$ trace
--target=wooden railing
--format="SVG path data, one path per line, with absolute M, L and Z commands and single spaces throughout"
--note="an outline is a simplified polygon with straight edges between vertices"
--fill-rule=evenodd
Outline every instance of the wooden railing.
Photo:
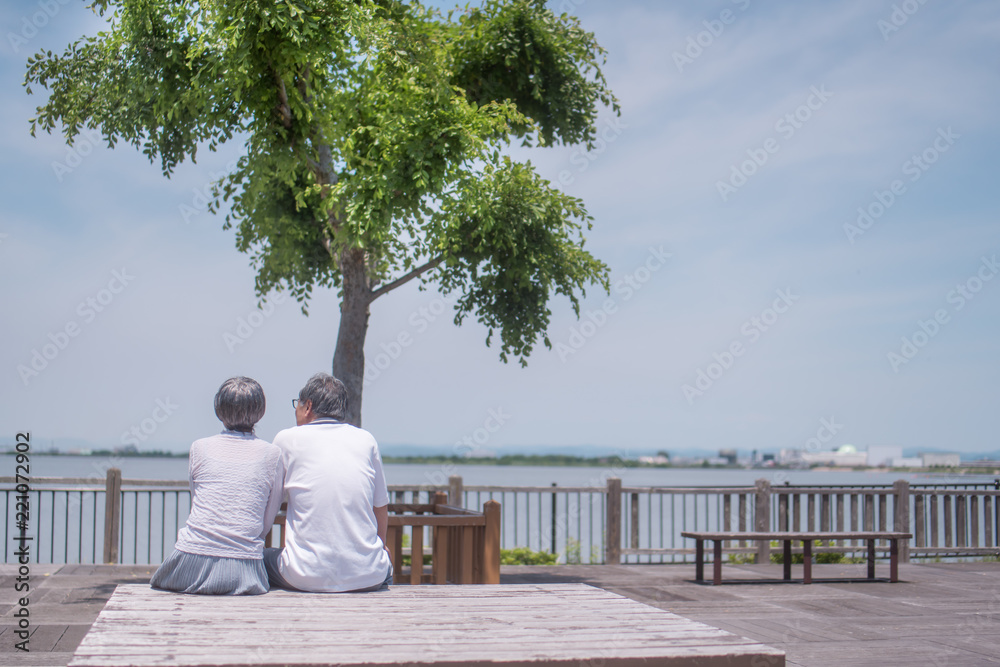
M 911 485 L 902 480 L 893 485 L 837 486 L 773 486 L 765 479 L 752 486 L 718 487 L 624 487 L 620 479 L 602 477 L 590 486 L 572 487 L 464 486 L 460 477 L 452 476 L 445 485 L 389 485 L 390 495 L 396 506 L 482 507 L 487 500 L 499 500 L 505 510 L 501 516 L 497 507 L 497 540 L 501 548 L 527 547 L 556 554 L 564 563 L 693 562 L 694 545 L 679 536 L 682 531 L 857 530 L 891 530 L 912 533 L 914 538 L 901 548 L 901 557 L 980 557 L 1000 554 L 1000 481 L 988 484 Z M 32 562 L 157 564 L 171 552 L 177 529 L 185 523 L 191 500 L 187 481 L 122 480 L 120 471 L 111 468 L 105 478 L 34 478 L 30 489 Z M 2 562 L 15 562 L 15 544 L 8 534 L 15 523 L 16 494 L 13 477 L 0 478 L 0 502 L 6 509 Z M 771 546 L 733 542 L 725 545 L 726 554 L 755 554 L 766 561 Z M 423 524 L 419 539 L 422 551 L 429 544 L 434 559 L 435 521 Z M 451 517 L 426 508 L 401 514 L 425 522 L 435 517 Z M 459 529 L 436 532 L 450 544 L 470 539 Z M 838 541 L 831 550 L 850 552 L 861 545 Z M 441 562 L 461 563 L 449 550 L 436 560 Z M 448 570 L 444 580 L 462 580 L 461 570 Z M 434 565 L 419 578 L 434 581 Z M 400 530 L 412 535 L 414 523 Z M 447 493 L 447 503 L 441 503 L 439 493 Z
M 414 586 L 425 583 L 444 584 L 498 584 L 500 571 L 500 503 L 490 500 L 485 503 L 481 513 L 447 504 L 447 494 L 438 491 L 430 504 L 389 503 L 388 544 L 393 564 L 396 582 L 407 581 Z M 430 572 L 425 572 L 425 532 L 430 529 L 431 558 Z M 409 555 L 411 563 L 407 571 L 404 567 L 404 538 L 408 528 L 410 539 Z
M 695 511 L 686 511 L 680 523 L 695 524 L 680 530 L 735 531 L 893 531 L 913 533 L 913 540 L 900 546 L 900 560 L 905 563 L 912 557 L 968 557 L 1000 555 L 998 512 L 1000 508 L 1000 489 L 979 485 L 944 485 L 912 486 L 902 479 L 891 486 L 817 486 L 813 487 L 771 486 L 767 480 L 759 480 L 754 487 L 678 489 L 642 488 L 620 488 L 618 480 L 609 480 L 608 499 L 608 545 L 606 562 L 615 563 L 628 556 L 687 555 L 692 552 L 691 546 L 663 548 L 650 545 L 653 535 L 643 533 L 657 516 L 652 498 L 685 494 L 691 498 Z M 723 545 L 726 554 L 756 554 L 756 562 L 769 562 L 770 544 L 763 540 L 754 547 L 734 540 Z M 862 552 L 866 546 L 857 540 L 837 540 L 835 544 L 823 546 L 822 551 L 846 553 Z M 881 540 L 878 546 L 879 553 L 888 554 L 889 545 Z M 697 509 L 700 501 L 705 501 L 699 516 Z

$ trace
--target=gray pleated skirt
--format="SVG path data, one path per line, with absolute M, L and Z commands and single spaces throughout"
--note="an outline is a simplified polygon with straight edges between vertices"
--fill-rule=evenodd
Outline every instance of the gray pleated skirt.
M 267 573 L 262 559 L 241 559 L 190 554 L 175 549 L 171 555 L 165 559 L 153 575 L 150 582 L 152 588 L 192 594 L 215 595 L 256 595 L 266 593 L 269 589 Z

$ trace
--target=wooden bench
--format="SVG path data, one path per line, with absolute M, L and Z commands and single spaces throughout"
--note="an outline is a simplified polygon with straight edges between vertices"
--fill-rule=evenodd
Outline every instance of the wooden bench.
M 379 592 L 350 594 L 314 594 L 276 590 L 260 596 L 216 596 L 184 595 L 151 589 L 148 585 L 119 585 L 74 654 L 69 667 L 195 667 L 253 665 L 257 667 L 299 666 L 382 667 L 501 667 L 601 665 L 611 667 L 666 665 L 673 667 L 784 667 L 785 652 L 742 637 L 585 584 L 517 584 L 473 586 L 402 586 Z
M 792 541 L 801 541 L 803 545 L 803 583 L 808 584 L 812 583 L 812 550 L 813 542 L 819 540 L 867 540 L 867 579 L 875 580 L 875 556 L 877 540 L 889 540 L 890 558 L 890 582 L 898 582 L 898 566 L 899 540 L 908 540 L 912 537 L 910 533 L 886 531 L 846 531 L 798 532 L 792 531 L 770 532 L 719 532 L 685 531 L 680 535 L 696 540 L 696 581 L 701 582 L 704 578 L 704 540 L 714 541 L 713 558 L 713 585 L 721 584 L 722 546 L 725 541 L 770 541 L 775 540 L 783 542 L 783 580 L 791 580 Z
M 492 500 L 485 502 L 482 512 L 447 505 L 447 493 L 437 492 L 430 503 L 422 504 L 389 503 L 389 512 L 387 538 L 396 584 L 498 584 L 500 580 L 500 532 L 501 504 Z M 274 521 L 279 533 L 278 542 L 283 549 L 285 545 L 286 504 L 282 504 L 281 509 Z M 430 571 L 425 573 L 424 558 L 424 526 L 431 527 L 431 558 Z M 410 528 L 410 546 L 408 555 L 403 546 L 404 529 Z M 272 547 L 275 529 L 265 537 L 265 547 Z M 410 555 L 411 564 L 408 571 L 404 569 L 403 556 Z

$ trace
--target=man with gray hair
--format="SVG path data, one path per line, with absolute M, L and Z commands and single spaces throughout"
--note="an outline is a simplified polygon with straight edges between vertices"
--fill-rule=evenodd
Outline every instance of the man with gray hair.
M 287 501 L 284 549 L 265 549 L 264 560 L 272 586 L 312 592 L 341 592 L 375 590 L 391 583 L 392 569 L 386 543 L 389 497 L 378 446 L 372 434 L 344 422 L 347 412 L 347 390 L 339 380 L 326 373 L 319 373 L 311 377 L 294 401 L 297 426 L 278 433 L 272 442 L 281 449 L 285 468 L 284 489 Z

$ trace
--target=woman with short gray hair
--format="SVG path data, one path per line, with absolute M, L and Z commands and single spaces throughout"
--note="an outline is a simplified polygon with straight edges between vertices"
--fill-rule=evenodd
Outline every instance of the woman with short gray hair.
M 248 377 L 234 377 L 223 383 L 214 399 L 215 414 L 226 428 L 221 434 L 197 440 L 192 445 L 189 458 L 189 476 L 191 487 L 191 509 L 185 526 L 179 530 L 174 552 L 160 566 L 149 581 L 153 588 L 187 593 L 225 595 L 262 594 L 268 591 L 268 578 L 262 559 L 264 538 L 270 530 L 282 499 L 284 469 L 279 448 L 255 436 L 254 427 L 265 413 L 265 396 L 259 383 Z

